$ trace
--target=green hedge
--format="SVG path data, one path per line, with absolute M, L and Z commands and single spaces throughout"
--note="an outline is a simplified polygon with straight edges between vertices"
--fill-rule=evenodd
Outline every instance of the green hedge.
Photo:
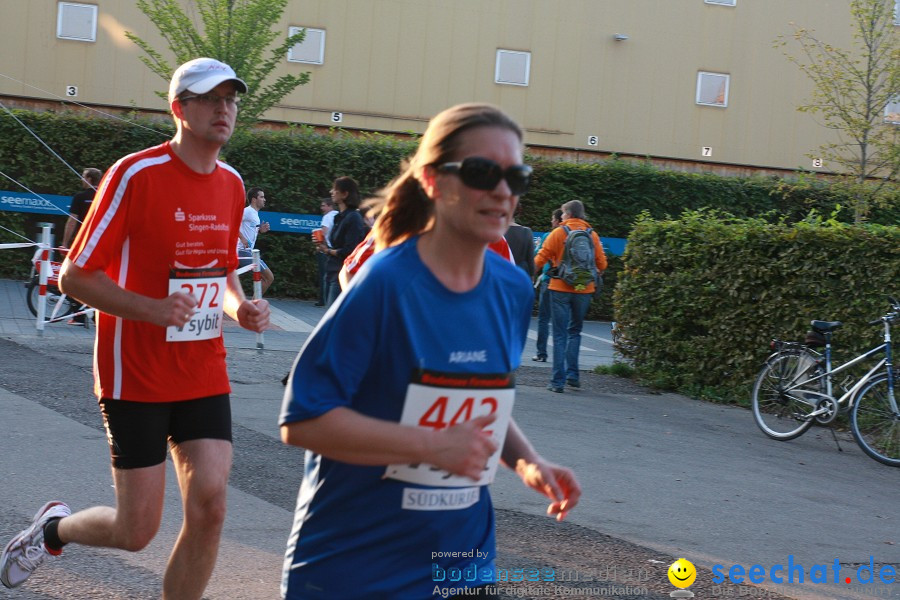
M 584 202 L 589 220 L 602 237 L 627 237 L 638 217 L 645 212 L 656 218 L 678 217 L 684 210 L 719 209 L 740 217 L 766 218 L 771 221 L 796 221 L 804 219 L 812 210 L 829 216 L 840 206 L 848 207 L 849 199 L 845 191 L 802 173 L 790 181 L 773 177 L 726 177 L 705 173 L 691 173 L 660 170 L 647 163 L 614 159 L 603 163 L 581 164 L 539 162 L 535 164 L 534 185 L 525 200 L 523 224 L 537 223 L 544 228 L 552 209 L 569 200 L 578 199 Z M 884 224 L 900 223 L 900 190 L 895 190 L 887 199 L 889 205 L 875 208 L 869 221 Z M 845 208 L 836 215 L 837 220 L 852 222 L 852 211 Z
M 807 175 L 790 182 L 775 178 L 739 178 L 658 170 L 645 162 L 615 160 L 592 164 L 575 164 L 527 158 L 534 166 L 534 183 L 524 201 L 520 223 L 540 232 L 547 229 L 551 211 L 570 199 L 580 199 L 585 203 L 588 220 L 602 237 L 627 237 L 639 214 L 646 212 L 656 218 L 680 214 L 683 209 L 719 208 L 744 217 L 797 220 L 806 216 L 811 209 L 830 216 L 838 205 L 848 205 L 845 193 Z M 298 126 L 279 131 L 263 130 L 237 132 L 222 154 L 241 173 L 247 185 L 265 188 L 270 211 L 318 214 L 318 200 L 326 195 L 334 178 L 343 174 L 355 177 L 366 194 L 379 189 L 397 174 L 400 161 L 414 151 L 417 141 L 374 134 L 356 136 L 337 130 L 322 135 L 308 127 Z M 78 171 L 91 165 L 105 170 L 121 156 L 170 139 L 174 130 L 169 118 L 120 120 L 69 113 L 16 111 L 0 114 L 0 170 L 35 192 L 68 195 L 79 190 L 78 178 L 18 122 L 24 123 Z M 312 298 L 315 292 L 313 247 L 306 236 L 272 233 L 261 236 L 258 244 L 276 277 L 271 295 Z M 589 318 L 612 318 L 611 293 L 622 261 L 613 260 L 606 276 L 606 291 L 590 310 Z M 0 212 L 0 225 L 33 238 L 37 222 L 48 218 Z M 21 277 L 27 271 L 28 253 L 20 252 L 16 260 L 0 262 L 0 277 Z M 900 222 L 900 202 L 894 202 L 891 209 L 880 209 L 872 214 L 872 221 L 887 224 Z M 57 235 L 61 235 L 64 216 L 54 219 Z M 23 191 L 14 183 L 4 180 L 2 188 Z M 0 229 L 0 240 L 8 242 L 11 235 Z M 849 211 L 840 211 L 837 218 L 842 219 Z
M 866 324 L 888 310 L 886 295 L 900 296 L 900 228 L 880 225 L 852 226 L 832 220 L 772 224 L 760 219 L 743 220 L 701 211 L 686 213 L 677 220 L 640 219 L 629 236 L 624 268 L 615 295 L 616 317 L 627 342 L 622 350 L 644 377 L 661 386 L 693 394 L 742 402 L 748 398 L 751 383 L 767 354 L 771 338 L 802 340 L 811 319 L 840 320 L 845 326 L 836 333 L 836 358 L 847 358 L 880 342 L 880 329 Z

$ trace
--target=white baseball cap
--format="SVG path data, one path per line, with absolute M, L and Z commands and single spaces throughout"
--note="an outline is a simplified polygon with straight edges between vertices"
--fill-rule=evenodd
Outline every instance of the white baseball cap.
M 228 65 L 215 59 L 203 57 L 191 60 L 181 65 L 175 72 L 171 80 L 168 95 L 170 103 L 186 90 L 199 94 L 205 94 L 223 82 L 230 81 L 234 82 L 239 92 L 246 93 L 248 88 L 245 82 L 237 77 L 233 69 Z

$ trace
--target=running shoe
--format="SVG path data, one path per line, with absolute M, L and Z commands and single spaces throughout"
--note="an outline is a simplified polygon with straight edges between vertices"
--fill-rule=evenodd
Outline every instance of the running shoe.
M 55 556 L 44 546 L 44 527 L 51 519 L 69 516 L 72 512 L 67 505 L 58 501 L 52 501 L 47 503 L 37 511 L 30 527 L 21 532 L 8 543 L 0 556 L 0 581 L 6 588 L 15 588 L 23 584 L 31 575 L 46 559 Z

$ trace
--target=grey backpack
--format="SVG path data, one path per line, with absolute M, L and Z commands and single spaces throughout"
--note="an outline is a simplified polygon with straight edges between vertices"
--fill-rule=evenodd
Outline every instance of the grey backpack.
M 572 230 L 568 226 L 562 225 L 567 235 L 564 245 L 563 257 L 557 269 L 557 277 L 578 291 L 583 291 L 588 284 L 597 280 L 598 273 L 596 266 L 596 251 L 591 228 L 580 230 Z

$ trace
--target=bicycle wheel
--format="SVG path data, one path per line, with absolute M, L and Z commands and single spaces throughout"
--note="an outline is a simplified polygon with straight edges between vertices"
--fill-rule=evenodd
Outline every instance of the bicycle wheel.
M 37 316 L 38 299 L 40 286 L 38 278 L 33 278 L 27 287 L 26 300 L 28 307 L 33 316 Z M 48 285 L 46 293 L 46 305 L 45 318 L 49 319 L 52 314 L 54 309 L 61 299 L 62 295 L 57 287 Z M 57 318 L 61 318 L 75 312 L 75 308 L 67 298 L 59 309 L 57 314 Z
M 790 350 L 780 352 L 769 359 L 759 374 L 754 385 L 752 395 L 752 410 L 757 425 L 768 436 L 776 440 L 785 441 L 796 438 L 808 430 L 814 424 L 808 415 L 815 410 L 815 405 L 821 397 L 807 392 L 824 393 L 823 379 L 808 381 L 821 372 L 815 357 L 804 350 Z
M 851 414 L 851 429 L 856 442 L 868 456 L 886 465 L 900 467 L 900 415 L 891 409 L 888 396 L 888 381 L 885 373 L 872 378 L 857 396 Z

